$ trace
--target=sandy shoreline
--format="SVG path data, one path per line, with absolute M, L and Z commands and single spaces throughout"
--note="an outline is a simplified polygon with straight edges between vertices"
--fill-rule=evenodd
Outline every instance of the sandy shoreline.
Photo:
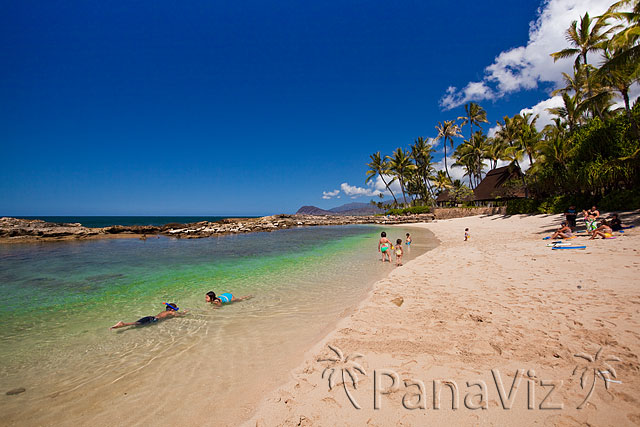
M 640 301 L 639 278 L 640 266 L 638 230 L 633 228 L 616 239 L 588 241 L 584 236 L 571 241 L 588 246 L 584 251 L 551 250 L 541 238 L 559 223 L 560 215 L 470 217 L 415 225 L 433 231 L 442 245 L 394 270 L 387 278 L 377 282 L 365 301 L 307 354 L 305 362 L 293 372 L 291 381 L 265 398 L 247 425 L 420 425 L 431 424 L 548 425 L 639 425 L 640 409 L 635 391 L 640 390 Z M 454 385 L 458 392 L 458 410 L 452 410 L 451 388 L 437 381 Z M 343 361 L 318 361 L 337 357 L 328 344 L 343 354 Z M 471 241 L 463 242 L 464 227 L 470 227 Z M 594 363 L 574 355 L 581 354 L 592 358 L 602 349 Z M 335 368 L 332 389 L 327 386 L 331 368 Z M 385 395 L 395 376 L 397 389 Z M 399 307 L 390 301 L 401 296 L 405 302 Z M 352 370 L 357 362 L 365 374 Z M 586 367 L 583 389 L 579 378 Z M 357 379 L 350 379 L 348 372 L 357 372 Z M 354 409 L 346 391 L 360 409 Z M 637 212 L 625 216 L 637 220 Z M 344 372 L 347 391 L 341 377 Z

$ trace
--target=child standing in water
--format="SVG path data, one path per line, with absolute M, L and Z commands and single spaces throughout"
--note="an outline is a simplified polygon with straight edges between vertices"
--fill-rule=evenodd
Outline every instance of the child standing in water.
M 468 241 L 470 237 L 469 230 L 469 228 L 465 228 L 464 239 L 464 241 Z
M 412 241 L 412 239 L 410 235 L 410 233 L 406 233 L 406 237 L 405 242 L 407 249 L 410 250 L 410 246 Z
M 382 262 L 384 262 L 386 258 L 390 263 L 390 253 L 389 253 L 392 248 L 392 244 L 390 240 L 386 238 L 386 232 L 381 232 L 381 237 L 379 241 L 378 248 L 378 249 L 381 254 L 382 258 Z
M 402 258 L 403 254 L 402 241 L 401 239 L 397 239 L 395 249 L 396 262 L 396 266 L 402 266 Z

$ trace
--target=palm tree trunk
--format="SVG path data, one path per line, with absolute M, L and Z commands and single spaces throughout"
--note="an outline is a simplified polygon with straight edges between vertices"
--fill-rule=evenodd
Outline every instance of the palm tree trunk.
M 629 97 L 628 92 L 628 88 L 625 88 L 620 91 L 623 97 L 625 105 L 625 109 L 627 117 L 631 125 L 636 138 L 640 140 L 640 133 L 636 121 L 635 121 L 631 112 Z
M 385 185 L 386 188 L 388 189 L 392 196 L 394 200 L 395 205 L 399 204 L 398 203 L 396 198 L 394 194 L 390 188 L 390 187 L 386 182 L 384 178 L 382 173 L 379 172 L 379 174 L 382 180 Z
M 444 144 L 444 160 L 445 170 L 448 178 L 451 180 L 451 178 L 448 171 L 447 162 L 447 151 L 446 147 L 447 145 L 447 141 L 445 137 Z

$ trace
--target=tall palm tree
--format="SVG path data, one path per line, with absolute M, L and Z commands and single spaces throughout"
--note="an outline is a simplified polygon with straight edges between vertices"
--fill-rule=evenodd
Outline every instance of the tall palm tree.
M 428 140 L 422 137 L 418 137 L 414 142 L 414 143 L 411 147 L 411 156 L 416 166 L 416 171 L 418 176 L 421 180 L 423 186 L 428 193 L 428 196 L 433 196 L 433 193 L 429 179 L 434 171 L 432 154 L 435 151 L 432 146 L 428 141 Z
M 453 150 L 453 137 L 461 137 L 460 130 L 459 126 L 455 122 L 454 120 L 449 120 L 442 123 L 440 121 L 436 127 L 438 134 L 435 140 L 440 140 L 438 139 L 443 138 L 444 152 L 444 161 L 445 169 L 446 173 L 451 181 L 451 178 L 448 171 L 447 162 L 447 142 L 450 142 L 451 147 Z
M 640 59 L 640 44 L 637 43 L 640 38 L 640 2 L 637 0 L 622 0 L 612 4 L 608 10 L 600 19 L 607 20 L 612 18 L 622 23 L 621 25 L 613 27 L 612 30 L 619 30 L 611 38 L 612 49 L 617 50 L 617 54 L 607 59 L 601 68 L 605 68 L 616 67 L 621 64 L 632 62 L 638 63 Z M 620 9 L 633 3 L 633 7 L 631 11 L 621 11 Z
M 588 53 L 603 50 L 607 40 L 608 34 L 611 30 L 605 31 L 606 23 L 606 19 L 598 19 L 594 21 L 590 18 L 587 12 L 580 20 L 579 27 L 577 20 L 573 21 L 565 33 L 567 39 L 572 47 L 550 54 L 555 61 L 562 58 L 576 57 L 575 62 L 576 69 L 582 64 L 588 68 L 585 68 L 587 84 L 587 98 L 592 98 L 592 93 L 589 78 L 590 71 L 588 67 Z M 600 114 L 596 107 L 595 113 Z
M 541 137 L 535 126 L 537 120 L 539 116 L 531 113 L 525 113 L 521 115 L 518 115 L 519 119 L 519 134 L 520 144 L 528 156 L 531 166 L 534 162 L 535 150 L 536 144 L 540 141 Z
M 411 170 L 415 169 L 415 165 L 411 162 L 411 158 L 408 152 L 406 152 L 401 148 L 397 148 L 393 155 L 394 156 L 386 156 L 386 159 L 389 163 L 389 171 L 391 171 L 399 181 L 404 201 L 404 205 L 407 206 L 405 187 L 405 182 L 409 176 Z
M 640 57 L 636 60 L 629 56 L 625 56 L 621 54 L 623 47 L 615 48 L 615 43 L 610 42 L 604 52 L 604 57 L 607 62 L 596 72 L 595 76 L 600 83 L 618 93 L 623 97 L 625 112 L 629 121 L 632 125 L 636 138 L 640 138 L 640 133 L 638 130 L 638 126 L 631 112 L 629 93 L 631 86 L 640 80 Z M 621 58 L 613 67 L 609 61 L 617 56 Z
M 378 175 L 379 175 L 383 182 L 385 186 L 392 196 L 394 200 L 395 205 L 399 204 L 393 192 L 389 186 L 394 182 L 395 178 L 388 182 L 385 179 L 385 175 L 389 176 L 389 165 L 387 161 L 382 159 L 380 152 L 378 151 L 370 156 L 371 162 L 366 164 L 369 168 L 366 173 L 367 177 L 364 183 L 367 183 L 373 178 Z
M 487 138 L 485 152 L 483 158 L 489 160 L 491 169 L 495 169 L 497 166 L 497 162 L 501 159 L 501 155 L 506 145 L 503 139 L 497 136 L 493 137 Z
M 467 124 L 469 124 L 470 128 L 470 136 L 469 141 L 473 142 L 473 124 L 481 128 L 481 123 L 488 123 L 487 118 L 486 111 L 479 105 L 473 102 L 471 102 L 467 104 L 466 103 L 465 108 L 466 116 L 458 117 L 458 120 L 462 120 L 460 127 L 461 128 Z

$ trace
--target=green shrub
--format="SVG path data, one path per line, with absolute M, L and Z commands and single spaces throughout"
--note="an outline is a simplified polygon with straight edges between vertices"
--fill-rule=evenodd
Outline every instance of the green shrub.
M 538 201 L 531 199 L 515 199 L 507 201 L 507 209 L 506 211 L 507 215 L 521 214 L 536 213 L 538 206 Z
M 611 192 L 601 199 L 597 207 L 603 211 L 612 211 L 629 210 L 640 209 L 640 190 L 636 189 L 632 190 L 620 190 Z

